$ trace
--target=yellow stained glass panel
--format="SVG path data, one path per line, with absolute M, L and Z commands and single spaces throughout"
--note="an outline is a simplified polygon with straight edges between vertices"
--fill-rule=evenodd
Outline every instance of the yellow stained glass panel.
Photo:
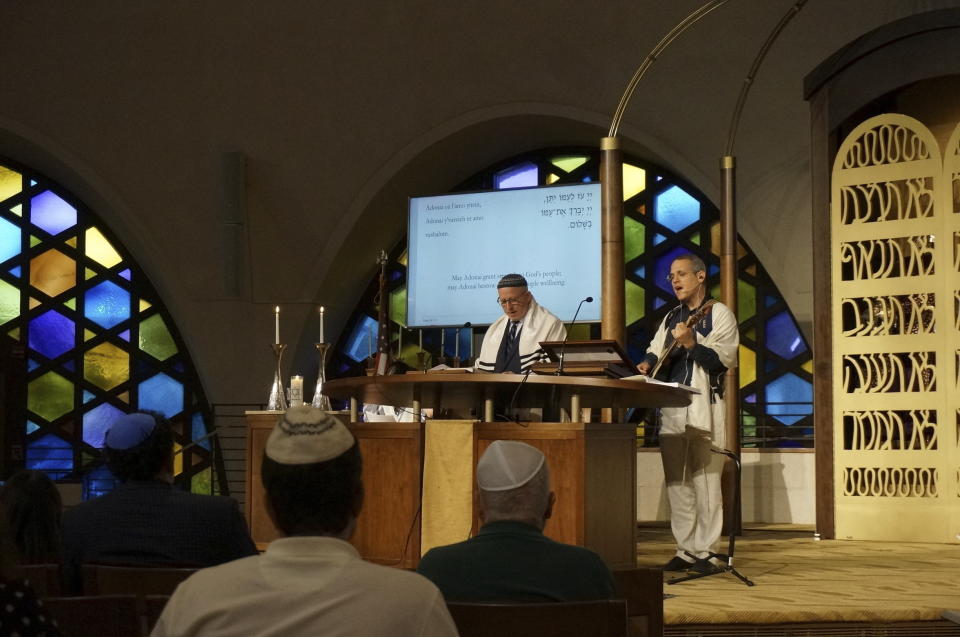
M 64 302 L 64 306 L 68 307 L 69 309 L 74 310 L 76 309 L 76 300 L 75 298 L 71 298 Z
M 77 246 L 77 239 L 76 237 L 72 237 L 64 242 L 66 243 L 66 244 L 74 248 L 78 247 Z
M 12 212 L 18 216 L 22 217 L 22 204 L 19 204 L 10 208 L 11 212 Z
M 712 224 L 710 229 L 711 237 L 710 247 L 713 254 L 719 257 L 722 244 L 720 229 L 720 222 L 716 222 Z
M 15 340 L 19 341 L 20 335 L 20 329 L 21 328 L 17 327 L 8 332 L 9 336 Z
M 756 380 L 756 356 L 754 351 L 740 344 L 739 349 L 739 379 L 740 387 L 742 388 Z
M 813 360 L 811 359 L 807 361 L 800 367 L 803 369 L 808 372 L 808 373 L 813 374 Z
M 184 454 L 179 452 L 182 448 L 181 444 L 174 442 L 174 463 L 173 472 L 174 476 L 180 475 L 183 471 L 183 458 Z
M 35 308 L 40 306 L 41 302 L 35 298 L 31 297 L 30 296 L 28 303 L 29 309 L 35 309 Z
M 129 393 L 130 392 L 126 391 L 121 393 L 116 397 L 121 401 L 129 404 Z
M 31 234 L 30 239 L 30 247 L 34 247 L 40 243 L 41 243 L 41 239 Z
M 18 288 L 4 281 L 0 281 L 0 324 L 3 324 L 18 317 L 20 313 L 20 292 Z
M 404 250 L 398 258 L 397 262 L 407 268 L 408 262 L 408 251 Z
M 108 390 L 113 388 L 129 379 L 129 353 L 109 343 L 103 343 L 84 353 L 84 377 L 88 381 L 104 390 Z
M 558 182 L 560 178 L 555 174 L 551 173 L 547 176 L 546 180 L 546 184 L 549 185 Z
M 93 270 L 89 268 L 85 268 L 85 280 L 88 280 L 96 276 L 96 272 Z
M 0 166 L 0 200 L 4 200 L 17 194 L 22 190 L 22 175 L 4 166 Z
M 162 361 L 177 353 L 178 349 L 162 317 L 157 313 L 141 322 L 139 332 L 139 347 L 155 358 Z
M 85 342 L 90 340 L 91 339 L 95 336 L 94 332 L 88 329 L 84 329 L 84 340 Z
M 645 170 L 641 168 L 628 164 L 623 164 L 623 184 L 624 202 L 641 192 L 645 189 Z
M 562 170 L 568 173 L 578 168 L 588 161 L 589 157 L 585 155 L 569 155 L 565 156 L 559 156 L 552 159 L 550 162 Z
M 142 299 L 139 302 L 139 310 L 142 312 L 148 309 L 153 306 L 147 301 Z
M 122 258 L 96 227 L 90 227 L 85 231 L 86 249 L 86 255 L 93 260 L 108 268 L 112 267 L 121 262 Z
M 690 237 L 691 242 L 699 246 L 700 244 L 700 234 L 699 232 L 694 234 Z

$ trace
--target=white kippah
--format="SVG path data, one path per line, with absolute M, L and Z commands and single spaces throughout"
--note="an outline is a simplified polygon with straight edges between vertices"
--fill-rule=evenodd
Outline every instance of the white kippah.
M 543 453 L 531 445 L 517 441 L 499 440 L 490 444 L 481 457 L 477 466 L 477 480 L 479 488 L 486 491 L 503 491 L 517 488 L 529 482 L 539 471 L 545 461 Z
M 329 414 L 308 405 L 289 408 L 271 432 L 266 444 L 265 453 L 269 458 L 279 463 L 293 465 L 318 463 L 328 461 L 342 454 L 353 446 L 354 438 L 346 426 Z

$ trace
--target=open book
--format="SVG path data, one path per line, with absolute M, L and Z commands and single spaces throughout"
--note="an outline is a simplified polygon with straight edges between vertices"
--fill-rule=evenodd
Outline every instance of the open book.
M 644 382 L 650 384 L 680 388 L 692 393 L 698 394 L 702 393 L 700 390 L 678 382 L 670 382 L 660 381 L 646 375 L 641 375 L 639 374 L 620 378 L 619 380 L 638 382 Z

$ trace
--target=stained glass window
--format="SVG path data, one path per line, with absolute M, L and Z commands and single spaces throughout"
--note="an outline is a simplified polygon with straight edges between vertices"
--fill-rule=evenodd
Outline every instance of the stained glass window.
M 117 417 L 135 409 L 153 409 L 170 417 L 177 445 L 184 446 L 206 435 L 211 414 L 193 366 L 168 312 L 141 270 L 91 210 L 41 174 L 0 159 L 0 336 L 25 355 L 3 365 L 23 364 L 23 405 L 3 405 L 13 424 L 11 443 L 24 446 L 24 467 L 43 470 L 56 480 L 81 481 L 85 499 L 112 489 L 115 480 L 103 463 L 101 450 L 105 431 Z M 209 493 L 213 484 L 227 485 L 215 444 L 208 439 L 178 456 L 176 480 L 185 487 Z
M 625 291 L 628 352 L 634 360 L 640 360 L 659 321 L 677 301 L 665 277 L 675 256 L 687 252 L 699 255 L 707 265 L 714 296 L 719 298 L 720 225 L 718 208 L 694 188 L 668 171 L 632 158 L 625 158 L 623 177 L 624 193 Z M 741 332 L 740 373 L 743 447 L 813 447 L 812 360 L 809 347 L 777 288 L 743 240 L 738 241 L 738 317 Z M 599 153 L 593 149 L 544 149 L 505 160 L 450 189 L 454 192 L 594 181 L 599 180 Z M 423 353 L 429 364 L 431 354 L 440 354 L 441 330 L 408 331 L 402 323 L 405 306 L 405 239 L 395 248 L 391 262 L 391 342 L 402 344 L 403 361 L 414 367 L 416 354 Z M 359 347 L 356 335 L 369 320 L 377 315 L 377 287 L 372 281 L 352 318 L 353 332 L 337 346 L 333 372 L 341 376 L 359 373 L 356 359 L 350 353 Z M 655 428 L 645 421 L 638 430 L 643 445 L 656 446 Z M 453 330 L 447 330 L 443 351 L 448 357 L 453 355 Z M 576 338 L 600 338 L 599 325 L 576 327 L 590 332 Z M 461 340 L 462 356 L 467 359 L 463 346 L 474 339 Z

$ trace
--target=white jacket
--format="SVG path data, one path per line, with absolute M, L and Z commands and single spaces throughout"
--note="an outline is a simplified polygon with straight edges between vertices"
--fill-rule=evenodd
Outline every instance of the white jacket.
M 709 432 L 715 444 L 724 445 L 724 435 L 725 411 L 724 400 L 715 393 L 711 387 L 709 373 L 693 360 L 686 384 L 700 390 L 700 394 L 692 395 L 690 405 L 686 407 L 661 409 L 661 434 L 682 434 L 688 425 Z M 711 307 L 712 327 L 706 335 L 699 330 L 703 329 L 701 322 L 694 330 L 697 343 L 715 351 L 721 363 L 728 369 L 736 367 L 739 342 L 738 323 L 734 314 L 722 303 L 717 302 Z M 660 357 L 664 350 L 668 331 L 666 323 L 672 312 L 663 319 L 646 353 Z

